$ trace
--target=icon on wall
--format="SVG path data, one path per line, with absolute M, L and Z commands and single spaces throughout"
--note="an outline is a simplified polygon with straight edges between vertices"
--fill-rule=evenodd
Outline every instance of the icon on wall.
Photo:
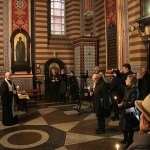
M 36 65 L 36 73 L 41 73 L 40 64 L 38 62 Z

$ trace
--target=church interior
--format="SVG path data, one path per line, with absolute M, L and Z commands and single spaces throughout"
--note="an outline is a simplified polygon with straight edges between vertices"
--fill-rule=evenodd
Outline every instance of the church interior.
M 110 78 L 110 73 L 113 68 L 117 68 L 121 71 L 123 63 L 130 63 L 133 72 L 136 73 L 141 70 L 142 67 L 146 67 L 149 72 L 150 70 L 150 10 L 150 0 L 60 0 L 0 0 L 0 83 L 4 80 L 6 72 L 11 72 L 13 81 L 20 91 L 27 89 L 38 89 L 40 95 L 37 100 L 27 100 L 28 112 L 24 111 L 19 111 L 19 123 L 13 126 L 3 126 L 2 121 L 2 107 L 0 101 L 0 150 L 10 149 L 53 150 L 121 150 L 125 146 L 120 144 L 118 149 L 116 146 L 119 140 L 123 139 L 123 135 L 118 126 L 119 121 L 113 121 L 109 118 L 106 119 L 106 133 L 99 135 L 94 132 L 97 123 L 95 114 L 90 109 L 90 99 L 83 100 L 81 107 L 81 114 L 78 113 L 76 104 L 72 104 L 68 98 L 65 104 L 52 101 L 47 103 L 50 98 L 49 87 L 49 80 L 51 69 L 56 67 L 58 74 L 62 68 L 68 73 L 73 70 L 80 84 L 80 74 L 87 70 L 89 77 L 87 81 L 90 86 L 92 85 L 92 76 L 94 67 L 99 66 L 109 82 Z M 139 134 L 137 130 L 135 137 Z M 21 45 L 18 44 L 20 41 Z

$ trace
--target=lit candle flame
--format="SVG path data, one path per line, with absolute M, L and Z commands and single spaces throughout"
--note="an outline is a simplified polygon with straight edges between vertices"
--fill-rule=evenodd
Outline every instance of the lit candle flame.
M 119 150 L 119 144 L 116 144 L 116 149 Z
M 118 104 L 117 97 L 118 96 L 114 96 L 114 98 Z

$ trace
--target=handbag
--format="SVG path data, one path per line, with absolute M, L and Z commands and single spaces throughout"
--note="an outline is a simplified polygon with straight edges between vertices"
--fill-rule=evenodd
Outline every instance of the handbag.
M 135 107 L 130 107 L 132 108 L 126 109 L 126 114 L 128 114 L 126 117 L 126 119 L 130 122 L 128 122 L 134 129 L 134 127 L 138 127 L 140 123 L 139 114 Z M 129 118 L 128 119 L 128 117 L 129 117 Z

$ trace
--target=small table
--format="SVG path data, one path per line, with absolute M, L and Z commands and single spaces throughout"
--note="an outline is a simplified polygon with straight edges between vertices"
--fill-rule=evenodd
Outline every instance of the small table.
M 27 104 L 27 100 L 29 100 L 29 97 L 27 93 L 22 93 L 24 94 L 18 93 L 19 100 L 22 102 L 22 106 L 21 104 L 23 110 L 24 109 L 27 113 L 28 111 Z

